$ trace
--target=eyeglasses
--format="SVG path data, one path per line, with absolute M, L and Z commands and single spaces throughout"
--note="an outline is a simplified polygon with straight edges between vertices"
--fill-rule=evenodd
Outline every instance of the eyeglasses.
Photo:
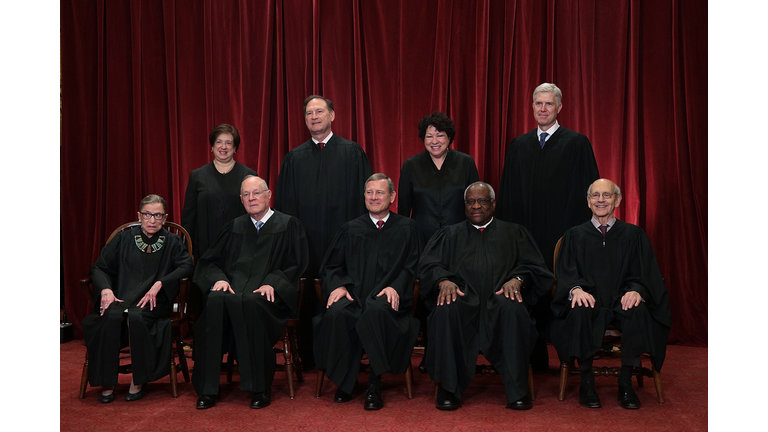
M 156 220 L 161 220 L 167 215 L 163 213 L 158 213 L 140 212 L 141 215 L 144 220 L 151 220 L 149 219 L 153 218 Z
M 615 194 L 606 192 L 601 194 L 599 193 L 593 193 L 589 195 L 589 197 L 595 200 L 599 199 L 602 196 L 603 199 L 607 200 L 612 198 Z
M 266 190 L 256 190 L 252 192 L 243 192 L 241 195 L 243 199 L 247 199 L 252 195 L 257 198 L 263 193 L 267 191 L 268 191 L 268 189 Z
M 490 205 L 490 203 L 494 201 L 492 199 L 484 198 L 483 198 L 475 200 L 476 199 L 467 199 L 464 201 L 466 206 L 473 206 L 476 202 L 480 204 L 480 205 L 484 207 Z

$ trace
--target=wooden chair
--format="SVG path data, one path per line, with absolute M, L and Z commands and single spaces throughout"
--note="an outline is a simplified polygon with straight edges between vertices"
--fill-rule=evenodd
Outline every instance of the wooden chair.
M 298 353 L 298 340 L 297 335 L 300 324 L 300 319 L 299 319 L 302 300 L 306 282 L 306 278 L 300 278 L 297 314 L 295 318 L 290 318 L 287 323 L 280 337 L 282 344 L 282 349 L 275 347 L 274 349 L 276 354 L 282 352 L 284 357 L 284 364 L 276 364 L 276 371 L 282 371 L 286 372 L 289 390 L 289 395 L 291 399 L 295 399 L 295 384 L 293 375 L 295 371 L 297 382 L 304 382 L 301 365 L 301 360 Z M 233 372 L 238 369 L 234 357 L 228 354 L 225 368 L 227 372 L 227 382 L 232 382 Z
M 186 311 L 186 300 L 190 282 L 188 278 L 181 278 L 179 282 L 179 294 L 174 305 L 174 309 L 170 316 L 172 326 L 171 365 L 170 377 L 173 397 L 178 398 L 177 383 L 178 367 L 182 371 L 185 382 L 190 382 L 189 370 L 181 341 L 180 327 L 187 320 Z M 179 235 L 187 247 L 190 256 L 194 260 L 192 240 L 188 232 L 180 225 L 173 222 L 165 221 L 164 226 L 169 232 Z M 82 291 L 88 300 L 88 311 L 93 310 L 93 296 L 91 277 L 79 280 Z M 88 353 L 86 352 L 82 373 L 79 394 L 80 399 L 84 398 L 88 382 Z M 128 230 L 142 224 L 137 221 L 123 224 L 112 232 L 105 244 L 109 242 L 119 232 Z M 131 363 L 119 366 L 118 373 L 127 374 L 132 373 Z M 173 357 L 178 357 L 178 365 L 176 359 Z
M 601 349 L 595 355 L 594 360 L 605 358 L 621 358 L 621 352 L 620 348 L 621 338 L 621 333 L 614 325 L 609 325 L 605 333 Z M 638 387 L 644 387 L 643 376 L 653 378 L 657 396 L 658 403 L 661 404 L 665 403 L 661 374 L 653 367 L 653 358 L 651 358 L 651 369 L 642 366 L 633 368 L 633 375 L 637 378 Z M 561 361 L 560 372 L 559 395 L 559 401 L 564 401 L 568 376 L 580 375 L 580 370 L 575 365 L 574 360 L 566 362 Z M 593 371 L 596 376 L 611 376 L 618 377 L 620 373 L 621 367 L 606 367 L 608 366 L 597 367 L 593 366 Z M 553 269 L 556 269 L 556 265 L 562 242 L 562 236 L 557 242 L 554 253 Z M 556 279 L 552 289 L 553 298 L 557 285 Z
M 405 372 L 406 390 L 408 399 L 413 399 L 413 375 L 411 362 L 410 361 Z M 318 368 L 315 395 L 317 399 L 321 396 L 322 388 L 325 375 L 325 370 Z M 418 279 L 414 281 L 414 285 L 412 315 L 415 314 L 419 296 L 419 284 Z M 314 281 L 315 289 L 318 299 L 322 299 L 322 279 L 315 279 Z M 370 365 L 361 361 L 359 372 L 369 374 L 370 372 Z M 367 359 L 366 358 L 365 352 L 363 352 L 363 360 Z

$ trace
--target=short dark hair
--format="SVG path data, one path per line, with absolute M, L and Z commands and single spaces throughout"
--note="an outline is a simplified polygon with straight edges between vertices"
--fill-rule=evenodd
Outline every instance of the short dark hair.
M 232 134 L 233 140 L 234 150 L 237 151 L 239 147 L 240 143 L 240 137 L 239 132 L 236 127 L 225 123 L 222 123 L 214 128 L 211 132 L 209 136 L 209 141 L 212 148 L 214 144 L 219 135 L 226 133 Z
M 438 131 L 446 133 L 449 138 L 449 144 L 453 142 L 456 134 L 453 121 L 445 114 L 436 110 L 430 115 L 423 117 L 418 124 L 419 137 L 421 141 L 424 141 L 426 131 L 429 126 L 434 126 Z
M 323 100 L 327 104 L 329 112 L 334 110 L 333 103 L 331 100 L 319 95 L 310 95 L 304 100 L 303 105 L 303 110 L 302 114 L 306 114 L 306 107 L 311 100 L 315 99 L 319 99 Z
M 167 207 L 166 202 L 161 196 L 154 194 L 150 194 L 142 199 L 139 205 L 139 213 L 145 205 L 157 203 L 162 205 L 164 210 L 163 211 L 167 213 Z

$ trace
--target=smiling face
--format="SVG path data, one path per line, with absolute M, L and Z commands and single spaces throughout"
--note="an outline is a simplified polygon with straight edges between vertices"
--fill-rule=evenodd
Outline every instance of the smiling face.
M 615 187 L 614 183 L 606 179 L 599 179 L 592 184 L 590 191 L 590 195 L 587 196 L 588 207 L 592 210 L 593 216 L 600 222 L 605 223 L 609 221 L 613 215 L 615 210 L 619 205 L 621 201 L 621 195 L 615 194 Z
M 312 136 L 317 139 L 320 140 L 326 137 L 331 132 L 331 125 L 335 118 L 335 111 L 330 111 L 326 102 L 322 99 L 315 98 L 308 102 L 305 111 L 305 122 Z
M 234 156 L 234 142 L 232 134 L 228 133 L 219 134 L 211 147 L 211 150 L 216 160 L 221 163 L 227 163 L 231 162 Z
M 389 187 L 389 182 L 385 179 L 373 180 L 366 183 L 365 188 L 365 204 L 371 216 L 378 219 L 384 218 L 389 212 L 390 205 L 394 202 L 396 196 L 396 192 L 390 192 Z
M 450 140 L 446 132 L 438 131 L 435 127 L 431 125 L 427 127 L 424 139 L 425 147 L 433 159 L 442 159 L 446 154 L 450 144 Z
M 548 130 L 555 122 L 558 114 L 562 108 L 562 104 L 558 104 L 554 92 L 538 92 L 534 98 L 533 107 L 534 116 L 540 128 L 544 131 Z
M 465 214 L 469 222 L 474 225 L 481 226 L 487 224 L 491 219 L 495 212 L 496 202 L 491 200 L 490 189 L 484 185 L 480 184 L 472 185 L 468 190 L 465 197 Z M 466 202 L 472 202 L 469 206 Z
M 259 220 L 265 215 L 269 208 L 269 202 L 271 198 L 271 192 L 267 187 L 265 182 L 259 177 L 252 176 L 247 178 L 242 182 L 241 189 L 241 201 L 248 214 L 255 220 Z
M 165 214 L 165 209 L 163 205 L 159 203 L 152 203 L 148 204 L 145 204 L 138 213 L 138 218 L 141 223 L 142 229 L 148 237 L 151 237 L 161 229 L 167 217 Z M 147 220 L 143 215 L 148 213 L 154 215 L 159 214 L 163 214 L 162 218 L 158 220 L 154 216 L 150 216 Z

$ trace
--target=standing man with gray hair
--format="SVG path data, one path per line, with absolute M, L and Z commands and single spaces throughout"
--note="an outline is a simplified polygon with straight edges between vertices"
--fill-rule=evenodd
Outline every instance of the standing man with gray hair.
M 599 178 L 598 168 L 590 141 L 586 136 L 561 126 L 556 119 L 562 108 L 562 92 L 555 84 L 543 83 L 533 91 L 533 111 L 538 127 L 514 139 L 508 146 L 499 189 L 498 218 L 505 221 L 521 224 L 530 231 L 544 258 L 547 268 L 552 272 L 554 248 L 559 238 L 570 228 L 590 219 L 590 211 L 583 205 L 584 193 L 592 182 Z M 552 313 L 549 307 L 551 299 L 548 295 L 534 308 L 533 313 L 540 336 L 532 358 L 533 370 L 544 370 L 548 368 L 548 356 L 546 343 L 552 319 Z

